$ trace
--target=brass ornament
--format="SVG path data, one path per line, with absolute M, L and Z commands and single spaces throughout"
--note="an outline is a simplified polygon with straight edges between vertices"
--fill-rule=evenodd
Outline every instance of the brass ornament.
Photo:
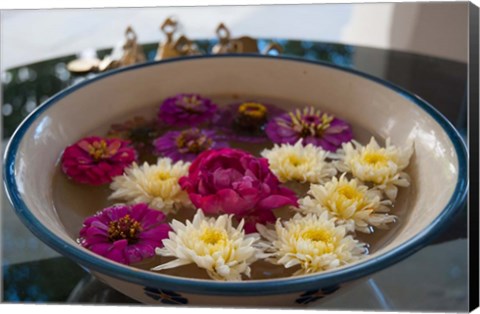
M 124 66 L 131 65 L 138 63 L 145 62 L 146 58 L 141 45 L 138 45 L 137 40 L 137 35 L 129 25 L 125 32 L 125 36 L 126 40 L 123 46 L 123 54 L 119 62 L 120 66 Z
M 137 36 L 130 25 L 128 26 L 125 32 L 125 42 L 122 47 L 122 55 L 118 60 L 113 58 L 112 55 L 107 55 L 101 60 L 97 58 L 81 59 L 75 59 L 67 64 L 67 69 L 71 72 L 77 74 L 85 74 L 91 72 L 102 72 L 107 70 L 138 63 L 145 62 L 146 58 L 142 46 L 137 44 Z
M 159 29 L 165 34 L 166 38 L 165 42 L 161 42 L 159 43 L 155 60 L 161 60 L 176 57 L 201 54 L 201 53 L 197 45 L 194 43 L 184 35 L 179 36 L 175 41 L 174 35 L 177 30 L 178 24 L 176 20 L 170 17 L 166 19 Z
M 228 28 L 221 22 L 216 29 L 216 33 L 219 41 L 212 49 L 212 54 L 235 53 L 259 53 L 257 40 L 253 38 L 247 36 L 243 36 L 235 39 L 230 38 L 230 32 Z
M 216 31 L 217 36 L 219 41 L 216 45 L 214 45 L 212 49 L 212 53 L 215 54 L 229 53 L 234 52 L 235 48 L 231 45 L 230 32 L 228 28 L 222 23 L 220 23 L 217 28 Z
M 175 48 L 175 44 L 173 38 L 174 34 L 177 30 L 177 21 L 172 18 L 167 18 L 163 23 L 159 29 L 167 36 L 165 42 L 159 44 L 156 55 L 155 60 L 160 60 L 180 56 Z
M 181 35 L 178 39 L 175 44 L 175 48 L 177 52 L 178 52 L 180 56 L 197 55 L 201 54 L 201 52 L 196 44 L 186 37 L 187 36 Z
M 67 69 L 72 73 L 83 75 L 92 72 L 101 72 L 125 66 L 146 62 L 146 57 L 142 46 L 137 43 L 137 36 L 132 27 L 128 26 L 125 31 L 125 40 L 122 46 L 117 47 L 108 55 L 101 60 L 97 58 L 81 58 L 73 60 L 67 64 Z M 159 42 L 155 60 L 160 60 L 177 57 L 202 54 L 197 44 L 184 35 L 180 35 L 177 39 L 174 38 L 178 28 L 178 23 L 176 19 L 169 17 L 160 25 L 160 30 L 164 33 L 166 38 L 164 42 Z M 211 54 L 238 53 L 255 53 L 270 54 L 275 51 L 277 55 L 282 53 L 282 48 L 279 44 L 272 42 L 260 53 L 257 40 L 248 36 L 243 36 L 236 38 L 231 38 L 230 30 L 226 27 L 224 23 L 220 23 L 216 29 L 216 34 L 218 38 L 218 43 L 213 46 Z

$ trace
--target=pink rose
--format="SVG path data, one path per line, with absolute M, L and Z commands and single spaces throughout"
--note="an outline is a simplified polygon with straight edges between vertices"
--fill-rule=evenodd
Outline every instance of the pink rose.
M 201 153 L 190 166 L 188 176 L 182 177 L 179 182 L 182 188 L 187 191 L 192 202 L 195 206 L 210 214 L 233 214 L 239 219 L 245 219 L 245 231 L 250 232 L 255 231 L 255 223 L 263 224 L 276 221 L 272 210 L 287 205 L 297 206 L 297 198 L 294 192 L 287 188 L 281 186 L 279 181 L 269 168 L 267 158 L 257 158 L 243 151 L 237 149 L 223 148 L 225 149 L 209 150 Z

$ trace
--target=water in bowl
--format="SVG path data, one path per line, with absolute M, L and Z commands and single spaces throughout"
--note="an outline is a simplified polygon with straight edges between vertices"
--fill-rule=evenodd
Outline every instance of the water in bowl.
M 108 199 L 111 191 L 108 185 L 100 186 L 91 186 L 74 183 L 63 174 L 58 165 L 53 178 L 53 200 L 56 211 L 66 230 L 72 239 L 77 239 L 80 229 L 85 218 L 104 208 L 112 205 L 117 202 Z M 389 226 L 389 230 L 381 230 L 377 229 L 371 234 L 356 233 L 354 238 L 369 244 L 369 253 L 372 254 L 390 242 L 400 230 L 408 215 L 408 196 L 413 194 L 414 186 L 405 189 L 400 188 L 395 205 L 391 213 L 398 217 L 397 221 Z M 293 101 L 268 97 L 229 95 L 222 95 L 210 98 L 220 106 L 235 102 L 248 101 L 254 100 L 259 102 L 270 103 L 289 111 L 309 104 L 301 104 Z M 252 264 L 251 279 L 271 279 L 291 276 L 298 268 L 286 269 L 282 266 L 273 265 L 265 261 L 258 261 Z M 146 106 L 123 117 L 114 117 L 103 125 L 84 136 L 104 136 L 111 124 L 120 122 L 130 119 L 135 116 L 142 116 L 147 119 L 155 118 L 159 105 Z M 203 279 L 210 279 L 205 271 L 198 269 L 194 264 L 161 271 L 161 273 L 176 276 Z M 274 145 L 268 142 L 259 144 L 231 142 L 231 147 L 239 148 L 258 156 L 263 149 L 268 148 Z M 372 135 L 380 140 L 382 138 L 365 127 L 357 125 L 352 125 L 354 138 L 362 144 L 366 144 Z M 173 258 L 158 256 L 130 266 L 146 270 L 169 261 Z M 168 220 L 176 219 L 182 221 L 193 218 L 194 210 L 187 209 L 181 210 L 176 214 L 167 216 Z M 295 212 L 287 208 L 280 208 L 275 210 L 275 216 L 285 218 L 292 216 Z M 299 197 L 303 197 L 309 188 L 298 184 L 286 185 L 295 190 Z M 152 156 L 146 156 L 147 159 L 152 160 Z M 322 108 L 320 103 L 318 108 Z M 338 118 L 342 118 L 340 113 Z

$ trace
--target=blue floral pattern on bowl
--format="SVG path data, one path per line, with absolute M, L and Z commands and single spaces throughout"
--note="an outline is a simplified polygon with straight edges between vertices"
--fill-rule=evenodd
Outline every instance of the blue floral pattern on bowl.
M 299 298 L 297 298 L 295 302 L 299 304 L 307 304 L 318 300 L 328 295 L 333 293 L 339 289 L 341 287 L 338 285 L 334 285 L 336 286 L 331 286 L 326 288 L 306 291 L 305 293 L 301 294 Z
M 188 304 L 188 300 L 180 295 L 180 294 L 169 290 L 159 289 L 151 287 L 145 287 L 144 290 L 145 294 L 153 299 L 162 302 L 160 303 L 175 305 L 184 304 Z

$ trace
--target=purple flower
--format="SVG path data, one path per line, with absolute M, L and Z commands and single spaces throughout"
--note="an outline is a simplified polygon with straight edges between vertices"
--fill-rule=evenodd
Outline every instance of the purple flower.
M 281 143 L 295 144 L 299 139 L 303 139 L 301 144 L 306 145 L 311 144 L 322 147 L 325 150 L 334 152 L 340 147 L 342 143 L 352 140 L 352 131 L 350 126 L 344 121 L 312 107 L 307 107 L 302 110 L 298 109 L 294 112 L 285 113 L 269 122 L 266 128 L 266 134 L 274 143 L 283 144 Z
M 217 148 L 228 147 L 228 143 L 220 138 L 215 131 L 209 130 L 202 130 L 197 128 L 193 128 L 182 131 L 172 131 L 168 132 L 154 141 L 155 153 L 161 156 L 169 157 L 175 162 L 180 160 L 187 161 L 192 161 L 202 152 L 210 149 Z
M 236 149 L 224 148 L 215 150 L 208 150 L 199 155 L 190 166 L 188 175 L 180 178 L 179 183 L 183 189 L 187 191 L 190 199 L 194 205 L 209 214 L 233 214 L 239 219 L 245 219 L 245 232 L 254 232 L 256 223 L 263 224 L 276 221 L 272 210 L 287 205 L 298 206 L 297 197 L 293 191 L 280 185 L 279 181 L 269 168 L 267 158 L 257 158 L 246 152 Z
M 217 105 L 213 103 L 210 99 L 202 97 L 197 94 L 179 94 L 175 96 L 165 99 L 163 103 L 161 104 L 158 115 L 159 120 L 171 126 L 196 126 L 211 119 L 214 115 L 217 109 Z
M 265 126 L 269 121 L 285 112 L 274 105 L 250 101 L 232 104 L 222 108 L 218 111 L 213 121 L 214 126 L 223 131 L 230 139 L 244 142 L 259 143 L 268 140 L 264 132 Z
M 111 125 L 107 133 L 107 138 L 116 138 L 130 141 L 131 143 L 140 154 L 151 154 L 152 148 L 152 141 L 165 131 L 160 128 L 160 127 L 155 119 L 151 120 L 146 120 L 145 118 L 138 116 L 133 117 L 133 118 L 121 123 L 116 123 Z
M 168 233 L 171 229 L 169 225 L 165 222 L 165 216 L 162 212 L 149 208 L 147 204 L 141 203 L 134 205 L 117 205 L 106 208 L 94 215 L 85 219 L 83 227 L 80 231 L 79 243 L 84 247 L 100 255 L 117 262 L 129 265 L 154 256 L 156 247 L 163 247 L 162 240 L 168 237 Z

